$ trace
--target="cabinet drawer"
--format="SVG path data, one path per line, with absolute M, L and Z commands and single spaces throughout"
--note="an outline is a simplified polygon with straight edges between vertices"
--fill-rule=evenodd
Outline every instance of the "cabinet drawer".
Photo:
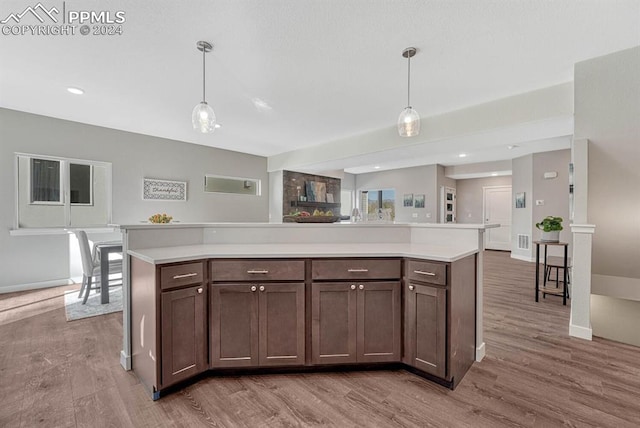
M 204 263 L 199 262 L 162 267 L 160 268 L 161 288 L 163 290 L 193 284 L 198 284 L 204 282 Z
M 277 280 L 297 280 L 304 281 L 305 277 L 305 264 L 303 260 L 273 260 L 251 259 L 249 260 L 217 260 L 211 261 L 211 280 L 215 282 L 222 281 L 248 281 L 255 282 Z
M 341 259 L 337 260 L 312 260 L 312 279 L 316 280 L 365 279 L 396 279 L 401 277 L 401 261 L 398 259 Z
M 409 280 L 421 281 L 424 282 L 441 285 L 447 285 L 447 265 L 443 263 L 431 262 L 427 261 L 409 260 L 407 263 L 407 276 Z

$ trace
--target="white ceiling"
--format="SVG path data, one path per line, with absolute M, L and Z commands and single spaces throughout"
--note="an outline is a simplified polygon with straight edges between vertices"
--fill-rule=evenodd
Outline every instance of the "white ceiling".
M 13 109 L 118 129 L 265 156 L 270 156 L 392 126 L 406 103 L 406 61 L 400 54 L 407 45 L 419 48 L 412 62 L 412 105 L 425 117 L 573 80 L 573 63 L 640 44 L 640 1 L 456 0 L 361 0 L 215 1 L 112 1 L 90 2 L 98 10 L 126 12 L 122 36 L 0 36 L 0 106 Z M 202 56 L 194 45 L 199 39 L 214 43 L 214 51 L 207 55 L 207 98 L 223 127 L 212 134 L 200 134 L 191 129 L 191 109 L 201 100 Z M 25 9 L 30 0 L 2 1 L 0 19 Z M 66 9 L 89 9 L 87 2 L 66 1 Z M 71 95 L 65 90 L 70 85 L 85 89 L 83 96 Z M 350 161 L 353 173 L 368 160 Z M 252 100 L 262 99 L 271 109 L 258 108 Z M 62 8 L 61 1 L 46 1 L 44 6 Z M 447 153 L 439 153 L 437 161 L 446 164 Z M 500 153 L 485 157 L 502 158 Z

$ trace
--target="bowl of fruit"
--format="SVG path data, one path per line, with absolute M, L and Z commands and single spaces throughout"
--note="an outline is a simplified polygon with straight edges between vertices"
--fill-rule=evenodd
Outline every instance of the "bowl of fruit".
M 158 213 L 151 216 L 148 219 L 149 222 L 155 224 L 166 224 L 171 223 L 172 219 L 173 219 L 172 216 L 169 216 L 165 213 L 161 213 L 163 214 Z

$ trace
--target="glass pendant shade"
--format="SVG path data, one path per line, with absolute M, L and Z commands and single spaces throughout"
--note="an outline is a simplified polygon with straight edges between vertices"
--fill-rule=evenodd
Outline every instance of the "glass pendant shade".
M 399 134 L 402 137 L 410 137 L 417 136 L 420 131 L 420 117 L 417 111 L 412 108 L 413 107 L 407 106 L 401 113 L 398 119 L 397 125 Z
M 203 101 L 194 107 L 192 115 L 192 120 L 193 128 L 203 133 L 208 133 L 213 132 L 215 128 L 216 118 L 213 109 L 204 101 Z

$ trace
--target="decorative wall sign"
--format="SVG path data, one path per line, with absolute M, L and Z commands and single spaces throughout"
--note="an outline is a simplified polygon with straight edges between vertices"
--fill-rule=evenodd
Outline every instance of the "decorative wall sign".
M 403 199 L 403 206 L 406 207 L 413 207 L 414 202 L 412 193 L 408 194 L 404 194 Z
M 515 204 L 515 208 L 525 208 L 525 192 L 521 192 L 523 193 L 516 193 Z
M 415 196 L 414 203 L 414 207 L 417 208 L 425 208 L 425 195 L 423 194 L 416 194 Z
M 157 179 L 143 178 L 143 200 L 153 200 L 176 201 L 187 201 L 187 193 L 186 182 L 162 180 Z

